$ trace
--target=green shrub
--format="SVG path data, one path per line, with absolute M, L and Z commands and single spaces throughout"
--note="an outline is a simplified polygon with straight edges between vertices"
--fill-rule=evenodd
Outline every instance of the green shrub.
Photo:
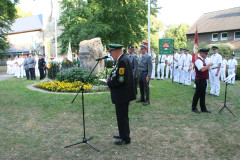
M 90 72 L 89 70 L 85 70 L 84 68 L 78 67 L 71 67 L 73 68 L 69 68 L 65 70 L 61 71 L 58 74 L 57 72 L 56 78 L 60 81 L 66 81 L 70 82 L 79 81 L 87 83 L 91 83 L 92 85 L 93 81 L 98 77 L 93 73 L 92 74 L 88 81 L 86 81 Z
M 97 75 L 98 78 L 101 79 L 106 79 L 106 68 L 103 69 L 105 70 L 100 71 Z M 113 68 L 107 68 L 107 77 L 109 77 Z
M 236 80 L 240 80 L 240 65 L 238 61 L 238 64 L 236 76 Z
M 72 68 L 74 65 L 74 63 L 70 61 L 66 61 L 65 63 L 63 60 L 62 64 L 61 64 L 63 69 Z
M 50 68 L 48 68 L 48 78 L 51 79 L 55 79 L 57 74 L 59 71 L 59 64 L 53 63 L 55 64 L 51 63 L 50 64 Z

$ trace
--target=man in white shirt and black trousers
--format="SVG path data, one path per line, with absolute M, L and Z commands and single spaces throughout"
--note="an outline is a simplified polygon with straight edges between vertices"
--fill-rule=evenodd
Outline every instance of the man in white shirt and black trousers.
M 196 59 L 195 63 L 195 67 L 196 75 L 195 80 L 196 88 L 192 103 L 192 112 L 199 113 L 201 113 L 200 112 L 197 108 L 197 104 L 199 99 L 200 99 L 200 104 L 201 112 L 212 113 L 211 112 L 207 110 L 205 102 L 205 93 L 207 85 L 207 79 L 209 79 L 209 73 L 208 71 L 209 67 L 213 65 L 213 63 L 212 62 L 207 65 L 206 66 L 205 60 L 207 57 L 208 53 L 210 49 L 200 49 L 199 52 L 200 52 L 200 56 Z

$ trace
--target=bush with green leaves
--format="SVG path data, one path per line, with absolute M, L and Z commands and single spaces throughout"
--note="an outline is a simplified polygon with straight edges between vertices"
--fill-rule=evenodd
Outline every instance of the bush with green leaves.
M 66 81 L 70 82 L 79 81 L 87 83 L 91 83 L 92 84 L 93 82 L 97 77 L 93 72 L 88 81 L 87 79 L 90 72 L 89 70 L 85 70 L 84 68 L 78 67 L 72 67 L 74 68 L 70 68 L 60 71 L 61 72 L 57 73 L 56 78 L 60 81 Z
M 98 78 L 101 79 L 106 79 L 106 68 L 103 69 L 105 70 L 101 70 L 97 75 Z M 112 69 L 113 68 L 107 68 L 107 77 L 109 77 L 111 73 Z
M 50 63 L 50 67 L 48 69 L 48 78 L 51 79 L 55 79 L 57 74 L 59 71 L 59 64 L 55 63 Z

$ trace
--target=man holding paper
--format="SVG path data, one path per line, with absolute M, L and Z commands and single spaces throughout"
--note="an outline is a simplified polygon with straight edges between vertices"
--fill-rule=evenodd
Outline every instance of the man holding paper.
M 120 135 L 114 135 L 113 137 L 120 140 L 115 142 L 116 145 L 129 144 L 131 141 L 130 136 L 129 119 L 128 114 L 129 102 L 136 99 L 136 94 L 134 88 L 134 84 L 132 68 L 131 63 L 127 55 L 123 53 L 122 48 L 123 46 L 119 44 L 109 44 L 109 51 L 114 60 L 116 65 L 114 67 L 109 78 L 108 78 L 106 83 L 110 89 L 111 93 L 111 99 L 113 104 L 115 104 L 117 119 L 119 134 Z

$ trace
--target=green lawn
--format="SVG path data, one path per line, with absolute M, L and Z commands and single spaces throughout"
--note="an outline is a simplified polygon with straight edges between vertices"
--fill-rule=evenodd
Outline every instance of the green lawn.
M 12 78 L 0 82 L 0 159 L 7 159 L 18 160 L 25 159 L 29 160 L 36 159 L 43 160 L 50 159 L 54 160 L 61 159 L 101 159 L 105 160 L 120 159 L 144 159 L 148 160 L 169 159 L 236 159 L 240 159 L 240 99 L 240 83 L 238 80 L 234 86 L 229 86 L 227 104 L 232 111 L 237 115 L 234 117 L 225 109 L 221 116 L 218 113 L 223 104 L 224 96 L 224 84 L 221 85 L 221 94 L 218 98 L 207 95 L 206 99 L 207 107 L 213 112 L 210 114 L 195 114 L 191 112 L 191 103 L 194 91 L 191 87 L 181 86 L 178 84 L 172 84 L 170 80 L 158 81 L 151 81 L 151 105 L 145 107 L 132 101 L 129 110 L 132 144 L 123 146 L 115 146 L 112 135 L 117 133 L 116 117 L 114 107 L 111 103 L 109 93 L 99 94 L 90 94 L 85 96 L 87 136 L 95 136 L 90 142 L 102 151 L 98 152 L 86 145 L 80 145 L 66 149 L 63 147 L 82 139 L 83 134 L 82 129 L 81 101 L 80 95 L 74 104 L 70 103 L 75 95 L 62 95 L 47 93 L 41 93 L 27 89 L 26 86 L 35 82 Z

